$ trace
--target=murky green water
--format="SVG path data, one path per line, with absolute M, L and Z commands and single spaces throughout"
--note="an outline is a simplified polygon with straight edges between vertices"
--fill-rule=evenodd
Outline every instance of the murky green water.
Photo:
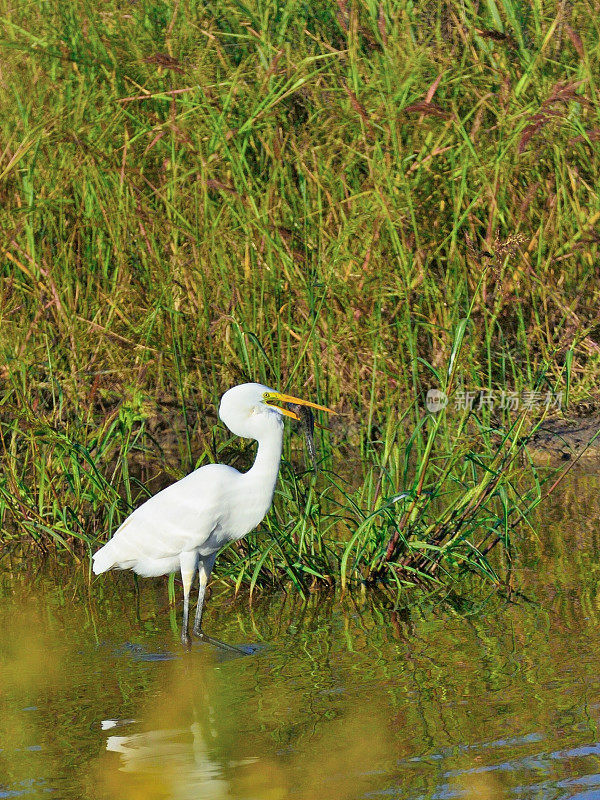
M 600 514 L 597 477 L 582 475 L 573 479 L 544 512 L 515 573 L 524 597 L 511 602 L 492 594 L 472 604 L 455 598 L 392 613 L 385 599 L 313 599 L 307 608 L 282 595 L 261 600 L 249 611 L 247 601 L 213 593 L 205 617 L 206 630 L 229 642 L 259 647 L 253 656 L 231 658 L 202 643 L 183 654 L 169 617 L 164 581 L 141 581 L 139 603 L 129 576 L 101 576 L 88 588 L 84 574 L 68 569 L 36 572 L 37 567 L 1 562 L 0 597 L 0 798 L 199 799 L 235 798 L 241 800 L 388 798 L 580 798 L 600 798 L 600 630 L 599 626 Z

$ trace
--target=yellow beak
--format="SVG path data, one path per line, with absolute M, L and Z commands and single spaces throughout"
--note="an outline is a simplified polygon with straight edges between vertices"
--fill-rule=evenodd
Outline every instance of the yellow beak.
M 338 413 L 329 408 L 312 402 L 303 400 L 299 398 L 273 391 L 264 394 L 264 400 L 267 405 L 277 409 L 282 414 L 298 421 L 299 421 L 298 415 L 289 409 L 274 405 L 274 401 L 281 403 L 287 403 L 299 405 L 325 411 L 329 413 L 335 414 Z

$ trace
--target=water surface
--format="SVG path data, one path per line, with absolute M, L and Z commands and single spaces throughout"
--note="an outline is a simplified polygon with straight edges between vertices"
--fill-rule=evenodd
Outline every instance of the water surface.
M 593 475 L 574 476 L 536 521 L 514 570 L 517 593 L 510 599 L 495 592 L 479 592 L 476 601 L 469 601 L 465 591 L 419 603 L 409 594 L 404 607 L 394 611 L 387 597 L 313 597 L 307 606 L 283 593 L 249 603 L 216 586 L 206 606 L 205 629 L 231 643 L 257 647 L 252 657 L 233 657 L 200 642 L 188 654 L 182 651 L 168 606 L 164 580 L 141 580 L 138 595 L 128 574 L 103 576 L 89 583 L 86 569 L 46 567 L 4 558 L 0 587 L 0 798 L 191 799 L 277 800 L 282 798 L 343 800 L 353 798 L 524 798 L 600 798 L 600 679 L 598 479 Z

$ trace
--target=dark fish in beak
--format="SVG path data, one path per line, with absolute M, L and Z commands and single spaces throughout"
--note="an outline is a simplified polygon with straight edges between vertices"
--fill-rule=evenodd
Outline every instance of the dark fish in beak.
M 316 450 L 314 440 L 314 417 L 311 409 L 319 410 L 334 414 L 337 413 L 329 408 L 321 405 L 273 390 L 268 390 L 263 394 L 263 399 L 267 406 L 275 408 L 282 414 L 300 422 L 304 435 L 308 454 L 316 475 L 317 467 Z
M 318 471 L 317 464 L 317 456 L 314 438 L 314 417 L 311 408 L 307 406 L 292 403 L 288 403 L 288 408 L 298 416 L 304 436 L 307 452 L 315 474 L 316 475 Z

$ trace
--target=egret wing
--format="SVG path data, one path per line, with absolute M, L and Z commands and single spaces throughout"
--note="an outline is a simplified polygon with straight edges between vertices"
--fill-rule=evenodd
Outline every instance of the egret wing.
M 219 526 L 227 510 L 223 505 L 230 493 L 228 489 L 239 475 L 235 469 L 222 465 L 208 465 L 194 472 L 150 498 L 130 515 L 107 544 L 95 557 L 94 570 L 99 572 L 114 566 L 133 569 L 141 574 L 162 574 L 177 568 L 177 560 L 182 552 L 200 550 Z

